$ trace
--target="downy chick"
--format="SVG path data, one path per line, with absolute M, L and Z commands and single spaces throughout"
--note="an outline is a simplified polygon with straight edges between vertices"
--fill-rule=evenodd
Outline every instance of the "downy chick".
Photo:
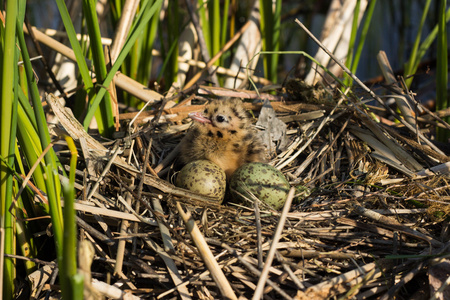
M 256 131 L 252 126 L 249 118 L 240 99 L 233 99 L 225 101 L 216 100 L 207 105 L 205 109 L 202 113 L 192 113 L 188 115 L 194 120 L 194 124 L 189 130 L 181 143 L 181 151 L 180 158 L 182 163 L 186 164 L 192 161 L 204 159 L 209 160 L 215 163 L 225 171 L 228 181 L 235 170 L 243 164 L 251 162 L 265 162 L 265 148 Z

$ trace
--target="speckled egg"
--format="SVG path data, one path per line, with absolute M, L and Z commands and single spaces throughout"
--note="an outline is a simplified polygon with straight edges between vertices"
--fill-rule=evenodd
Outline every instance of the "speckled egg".
M 176 186 L 208 196 L 217 197 L 222 202 L 224 198 L 226 189 L 226 176 L 223 170 L 213 162 L 206 160 L 198 160 L 189 163 L 183 167 L 177 175 L 176 182 Z
M 240 194 L 250 199 L 252 199 L 248 192 L 252 193 L 260 200 L 273 208 L 278 210 L 282 208 L 286 200 L 290 187 L 289 183 L 281 172 L 273 167 L 264 163 L 254 162 L 252 163 L 246 164 L 237 169 L 233 174 L 230 181 L 230 190 L 231 194 L 235 200 L 239 200 L 248 203 Z

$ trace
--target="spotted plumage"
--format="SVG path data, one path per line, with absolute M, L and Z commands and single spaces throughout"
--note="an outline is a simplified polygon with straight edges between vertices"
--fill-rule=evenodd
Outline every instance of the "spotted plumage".
M 182 163 L 185 164 L 195 160 L 207 159 L 215 163 L 225 171 L 228 179 L 237 168 L 246 163 L 253 162 L 261 162 L 265 161 L 265 148 L 256 131 L 252 126 L 249 118 L 242 104 L 242 100 L 233 99 L 224 101 L 216 100 L 207 105 L 205 109 L 202 113 L 193 113 L 189 115 L 195 122 L 182 141 L 180 158 Z

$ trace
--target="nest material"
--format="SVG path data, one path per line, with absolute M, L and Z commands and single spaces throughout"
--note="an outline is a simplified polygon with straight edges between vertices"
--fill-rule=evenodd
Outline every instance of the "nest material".
M 86 150 L 79 166 L 85 177 L 78 177 L 78 201 L 80 240 L 89 240 L 96 248 L 90 275 L 94 280 L 86 293 L 109 295 L 104 289 L 109 274 L 111 283 L 122 291 L 144 299 L 188 299 L 251 298 L 262 285 L 265 299 L 376 299 L 424 297 L 435 292 L 446 278 L 439 271 L 448 261 L 438 258 L 449 251 L 447 216 L 449 212 L 449 190 L 447 178 L 445 164 L 449 160 L 444 152 L 425 143 L 398 123 L 387 121 L 391 116 L 387 110 L 365 106 L 354 94 L 349 96 L 323 88 L 307 88 L 296 81 L 286 85 L 284 92 L 276 96 L 272 104 L 278 118 L 287 124 L 288 145 L 282 152 L 272 153 L 272 164 L 283 172 L 296 190 L 291 207 L 285 213 L 256 205 L 250 208 L 230 203 L 219 205 L 212 199 L 177 188 L 170 183 L 172 162 L 177 150 L 176 146 L 189 126 L 185 119 L 188 112 L 202 109 L 202 104 L 177 106 L 163 109 L 161 121 L 137 124 L 135 133 L 115 142 L 118 155 L 112 159 L 111 146 L 105 146 L 88 135 L 52 96 L 47 99 L 63 128 Z M 89 160 L 105 163 L 111 159 L 113 163 L 105 178 L 100 178 L 93 168 L 88 172 Z M 314 94 L 326 95 L 327 101 L 302 101 L 301 97 Z M 98 191 L 92 192 L 92 185 L 81 184 L 94 178 L 104 183 Z M 247 108 L 257 117 L 262 104 L 247 103 Z M 419 123 L 421 129 L 429 128 L 427 123 Z

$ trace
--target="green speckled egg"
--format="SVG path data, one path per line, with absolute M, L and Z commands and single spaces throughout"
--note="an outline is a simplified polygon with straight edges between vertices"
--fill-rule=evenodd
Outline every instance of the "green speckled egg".
M 176 180 L 176 186 L 208 196 L 218 197 L 221 203 L 225 195 L 226 187 L 226 176 L 223 170 L 213 162 L 206 160 L 200 160 L 191 162 L 184 166 L 178 174 Z
M 282 208 L 286 200 L 290 187 L 289 183 L 280 171 L 269 165 L 264 163 L 254 162 L 242 166 L 235 171 L 230 180 L 230 191 L 234 199 L 242 201 L 245 203 L 249 201 L 243 201 L 242 196 L 239 193 L 245 196 L 251 200 L 252 198 L 248 195 L 247 190 L 255 195 L 261 201 L 278 210 Z

